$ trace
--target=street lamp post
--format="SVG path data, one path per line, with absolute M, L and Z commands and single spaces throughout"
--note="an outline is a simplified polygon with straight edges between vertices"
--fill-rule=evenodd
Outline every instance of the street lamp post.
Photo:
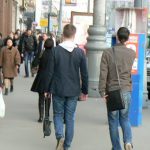
M 58 19 L 58 29 L 57 36 L 61 36 L 62 32 L 62 18 L 63 4 L 63 0 L 60 0 L 60 7 Z
M 50 33 L 50 25 L 51 21 L 50 23 L 51 19 L 50 21 L 52 10 L 52 0 L 49 0 L 49 7 L 48 20 L 48 33 Z
M 87 12 L 90 13 L 90 1 L 92 0 L 88 0 L 88 3 Z
M 87 39 L 87 43 L 86 47 L 88 52 L 87 51 L 88 57 L 88 61 L 89 79 L 89 96 L 93 97 L 97 97 L 99 96 L 98 89 L 99 76 L 100 66 L 100 62 L 102 53 L 105 48 L 106 50 L 106 40 L 105 36 L 106 32 L 105 17 L 105 6 L 106 0 L 94 0 L 93 15 L 93 25 L 89 27 L 88 34 L 89 32 L 89 36 Z
M 143 5 L 142 1 L 144 0 L 134 0 L 134 7 L 139 7 L 140 9 Z

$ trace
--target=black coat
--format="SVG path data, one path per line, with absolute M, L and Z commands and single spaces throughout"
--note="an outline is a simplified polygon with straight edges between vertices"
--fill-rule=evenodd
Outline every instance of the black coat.
M 49 75 L 53 74 L 52 78 L 50 75 L 52 81 L 50 91 L 53 94 L 62 97 L 66 97 L 79 96 L 81 92 L 85 94 L 88 94 L 88 75 L 86 59 L 85 55 L 82 49 L 78 48 L 76 48 L 71 52 L 67 51 L 67 50 L 60 46 L 56 46 L 52 51 L 53 51 L 53 57 L 54 65 L 52 65 L 51 69 Z M 82 81 L 82 84 L 79 82 Z M 53 67 L 55 68 L 52 69 L 52 66 Z M 81 80 L 80 79 L 81 76 Z
M 43 44 L 43 40 L 41 40 L 38 45 L 38 49 L 37 53 L 34 58 L 32 62 L 32 67 L 38 67 L 40 62 L 40 58 L 44 50 L 42 48 Z
M 49 74 L 48 74 L 52 64 L 52 50 L 50 49 L 46 49 L 43 54 L 41 58 L 40 57 L 39 69 L 34 81 L 32 87 L 31 86 L 31 91 L 41 93 L 47 92 L 49 91 L 49 87 L 51 79 L 49 78 Z

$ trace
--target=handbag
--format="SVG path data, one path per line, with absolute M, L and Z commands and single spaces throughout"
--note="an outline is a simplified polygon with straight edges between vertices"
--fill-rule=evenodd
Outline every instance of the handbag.
M 31 70 L 32 74 L 36 74 L 38 72 L 39 66 L 39 56 L 38 55 L 36 56 L 35 57 L 32 62 L 31 66 Z
M 125 104 L 121 88 L 121 86 L 119 74 L 117 66 L 115 52 L 114 47 L 111 49 L 113 49 L 113 53 L 115 66 L 116 71 L 118 80 L 119 88 L 119 89 L 111 91 L 108 91 L 107 96 L 108 94 L 107 101 L 107 107 L 108 111 L 115 111 L 125 109 Z
M 49 102 L 47 101 L 51 101 L 51 98 L 47 97 L 45 97 L 45 115 L 43 123 L 43 129 L 44 139 L 45 137 L 46 136 L 50 136 L 51 134 L 51 121 L 49 119 L 49 107 L 51 107 L 47 105 L 49 105 Z M 51 105 L 51 102 L 50 103 Z
M 2 119 L 5 115 L 5 105 L 2 93 L 2 89 L 0 87 L 0 116 Z

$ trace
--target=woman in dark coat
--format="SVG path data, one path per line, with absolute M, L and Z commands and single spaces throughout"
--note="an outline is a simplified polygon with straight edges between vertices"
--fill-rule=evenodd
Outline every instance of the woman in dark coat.
M 46 40 L 44 45 L 45 49 L 45 52 L 44 50 L 43 54 L 40 59 L 39 68 L 38 72 L 32 86 L 31 91 L 36 92 L 40 93 L 39 94 L 39 101 L 38 105 L 39 111 L 39 118 L 38 122 L 42 122 L 43 121 L 44 107 L 44 93 L 49 91 L 49 87 L 50 83 L 47 75 L 49 71 L 49 69 L 51 65 L 52 49 L 54 45 L 54 44 L 53 40 L 49 38 L 49 39 Z M 49 107 L 50 105 L 50 99 L 49 101 Z

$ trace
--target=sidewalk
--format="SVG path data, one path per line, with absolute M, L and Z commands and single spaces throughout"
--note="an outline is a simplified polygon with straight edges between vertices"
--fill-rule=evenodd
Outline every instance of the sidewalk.
M 15 92 L 8 95 L 10 96 L 4 97 L 6 105 L 6 115 L 4 119 L 0 119 L 0 150 L 55 150 L 56 142 L 54 134 L 54 130 L 53 128 L 51 136 L 44 139 L 42 131 L 42 124 L 37 123 L 38 115 L 37 102 L 38 94 L 30 92 L 31 85 L 33 81 L 33 78 L 29 78 L 25 79 L 21 76 L 15 80 Z M 78 102 L 78 105 L 76 117 L 75 134 L 71 150 L 111 150 L 111 146 L 108 129 L 105 104 L 102 100 L 98 99 L 89 98 L 88 102 Z M 133 137 L 134 150 L 150 150 L 150 108 L 143 110 L 143 125 L 137 128 L 133 128 Z

